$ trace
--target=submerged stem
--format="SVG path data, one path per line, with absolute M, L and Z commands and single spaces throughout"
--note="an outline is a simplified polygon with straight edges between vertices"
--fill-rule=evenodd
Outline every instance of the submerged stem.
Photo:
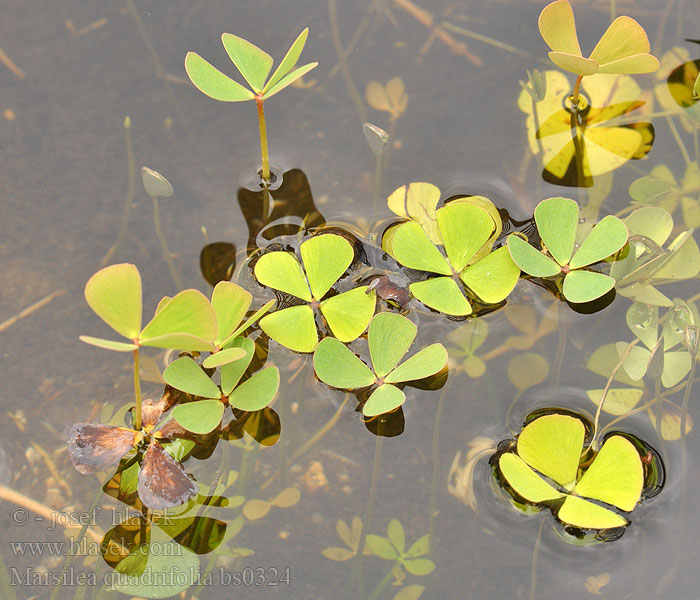
M 134 385 L 136 408 L 134 418 L 134 427 L 136 430 L 140 430 L 142 425 L 142 412 L 141 389 L 140 382 L 139 349 L 137 348 L 133 350 L 133 367 Z
M 268 146 L 264 108 L 264 99 L 257 95 L 255 99 L 257 108 L 259 123 L 259 128 L 261 147 L 262 173 L 262 178 L 265 184 L 270 183 L 270 176 L 269 157 Z
M 154 224 L 156 235 L 160 243 L 165 260 L 178 291 L 183 289 L 182 282 L 178 271 L 173 262 L 165 239 L 162 233 L 159 214 L 159 206 L 157 197 L 151 196 L 153 202 L 154 220 Z

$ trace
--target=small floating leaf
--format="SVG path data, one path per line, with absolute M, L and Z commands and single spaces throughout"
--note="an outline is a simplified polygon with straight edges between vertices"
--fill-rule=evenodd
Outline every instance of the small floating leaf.
M 623 517 L 607 509 L 581 498 L 573 496 L 568 496 L 557 513 L 558 519 L 566 524 L 585 529 L 606 529 L 626 526 L 629 523 Z
M 608 215 L 599 222 L 581 244 L 571 260 L 570 267 L 574 269 L 587 266 L 600 261 L 618 252 L 627 242 L 628 232 L 624 222 L 612 215 Z
M 310 238 L 301 244 L 300 251 L 313 298 L 320 301 L 332 286 L 345 272 L 352 262 L 354 255 L 352 247 L 348 241 L 339 235 L 323 234 Z
M 460 316 L 470 315 L 472 311 L 472 306 L 464 295 L 455 281 L 448 277 L 436 277 L 427 280 L 414 283 L 409 286 L 411 293 L 420 301 L 427 306 L 445 314 Z
M 495 227 L 494 222 L 485 210 L 477 206 L 464 203 L 451 203 L 438 210 L 436 214 L 439 234 L 450 262 L 452 269 L 456 272 L 461 272 L 490 237 Z
M 184 356 L 172 362 L 164 371 L 163 377 L 168 384 L 177 389 L 193 395 L 208 398 L 221 398 L 221 393 L 218 387 L 194 360 L 190 357 Z
M 468 267 L 461 273 L 460 277 L 466 286 L 483 302 L 489 304 L 495 304 L 504 300 L 511 292 L 519 280 L 521 269 L 515 264 L 510 255 L 508 248 L 502 247 L 490 253 L 474 264 Z
M 318 342 L 318 335 L 313 310 L 309 305 L 302 305 L 288 308 L 271 313 L 262 318 L 259 323 L 262 330 L 271 338 L 286 347 L 299 352 L 312 353 Z
M 499 459 L 499 467 L 504 477 L 517 494 L 521 496 L 530 502 L 537 503 L 550 500 L 554 500 L 565 496 L 549 484 L 530 468 L 527 463 L 514 453 L 506 452 Z
M 426 378 L 436 374 L 446 365 L 448 356 L 446 350 L 443 345 L 439 343 L 435 343 L 421 350 L 398 366 L 385 377 L 386 383 L 398 383 Z
M 313 361 L 316 374 L 320 380 L 330 386 L 345 389 L 356 389 L 366 387 L 374 383 L 376 377 L 369 368 L 343 344 L 335 338 L 325 337 L 318 345 L 315 351 Z
M 631 511 L 639 501 L 644 483 L 644 470 L 638 451 L 630 441 L 620 435 L 612 435 L 605 442 L 592 463 L 575 486 L 575 492 L 581 496 L 600 500 L 626 511 Z
M 365 404 L 362 411 L 365 416 L 370 417 L 389 412 L 396 409 L 405 402 L 405 396 L 403 392 L 393 385 L 388 384 L 384 384 L 375 389 Z
M 552 277 L 558 275 L 561 271 L 559 265 L 554 261 L 536 249 L 518 235 L 509 235 L 507 239 L 507 246 L 512 259 L 517 266 L 525 273 L 537 277 Z
M 172 412 L 172 417 L 183 427 L 188 431 L 197 434 L 204 435 L 209 433 L 215 429 L 221 422 L 225 406 L 220 400 L 215 399 L 190 402 L 175 407 Z
M 452 271 L 446 259 L 430 240 L 421 226 L 416 221 L 409 221 L 396 227 L 393 233 L 391 246 L 393 254 L 397 261 L 409 268 L 447 275 L 451 275 Z
M 362 286 L 324 300 L 320 305 L 320 309 L 334 335 L 340 340 L 347 343 L 359 337 L 366 329 L 374 313 L 376 304 L 376 294 L 366 294 L 367 286 Z
M 385 377 L 398 363 L 408 350 L 415 339 L 417 332 L 417 326 L 404 316 L 395 313 L 383 312 L 376 315 L 372 320 L 369 326 L 369 333 L 368 337 L 370 353 L 374 371 L 378 377 Z
M 543 200 L 536 207 L 534 213 L 536 224 L 544 245 L 555 260 L 561 265 L 567 265 L 571 259 L 573 251 L 578 223 L 579 209 L 578 204 L 572 199 L 556 197 Z
M 293 295 L 310 303 L 312 298 L 306 278 L 296 257 L 288 252 L 274 251 L 264 254 L 257 262 L 254 269 L 255 276 L 261 284 Z
M 229 397 L 230 404 L 235 408 L 246 411 L 254 411 L 261 410 L 270 404 L 277 393 L 280 381 L 279 370 L 275 367 L 269 367 L 259 371 L 235 388 Z
M 585 431 L 582 422 L 577 418 L 561 414 L 553 414 L 540 417 L 528 424 L 522 431 L 518 438 L 517 445 L 517 453 L 527 464 L 566 488 L 572 489 L 576 478 Z
M 579 270 L 569 272 L 565 278 L 562 290 L 566 299 L 573 303 L 585 303 L 599 298 L 609 292 L 615 286 L 615 280 L 604 274 L 592 271 Z

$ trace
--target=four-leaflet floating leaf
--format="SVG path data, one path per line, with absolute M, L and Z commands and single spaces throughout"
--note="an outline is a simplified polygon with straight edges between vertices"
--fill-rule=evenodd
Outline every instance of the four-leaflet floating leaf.
M 594 300 L 609 292 L 615 286 L 615 280 L 607 275 L 584 269 L 617 253 L 627 242 L 628 235 L 626 226 L 620 219 L 611 215 L 605 217 L 592 229 L 574 252 L 575 245 L 582 232 L 579 223 L 579 207 L 575 201 L 565 198 L 549 198 L 539 203 L 534 211 L 535 220 L 543 245 L 542 253 L 517 235 L 513 234 L 508 237 L 507 245 L 513 260 L 523 272 L 535 277 L 547 278 L 565 274 L 562 290 L 565 298 L 572 303 L 582 303 Z
M 374 316 L 369 326 L 368 342 L 373 371 L 336 338 L 326 337 L 319 343 L 314 354 L 314 369 L 320 380 L 333 387 L 344 389 L 359 389 L 376 385 L 363 408 L 363 415 L 370 417 L 389 412 L 401 406 L 405 400 L 404 392 L 398 388 L 396 384 L 427 378 L 441 371 L 447 363 L 447 352 L 442 344 L 436 343 L 424 348 L 402 363 L 398 364 L 416 338 L 417 327 L 407 318 L 395 313 L 382 312 Z
M 366 328 L 375 310 L 376 294 L 363 285 L 324 300 L 331 288 L 344 273 L 353 261 L 354 251 L 349 242 L 339 235 L 321 233 L 301 243 L 300 250 L 304 271 L 293 253 L 281 251 L 269 252 L 261 256 L 254 268 L 255 277 L 261 284 L 292 295 L 306 303 L 279 310 L 267 315 L 260 320 L 261 329 L 279 343 L 297 352 L 312 352 L 318 342 L 318 334 L 315 321 L 315 309 L 319 309 L 332 333 L 343 342 L 349 342 L 357 338 Z
M 222 34 L 222 42 L 230 58 L 250 87 L 245 87 L 218 70 L 195 52 L 188 52 L 185 59 L 185 68 L 192 83 L 204 94 L 216 100 L 228 102 L 255 100 L 258 112 L 262 162 L 262 179 L 266 182 L 270 181 L 269 159 L 264 111 L 264 100 L 276 94 L 313 69 L 319 63 L 315 62 L 295 68 L 297 62 L 306 42 L 308 31 L 308 27 L 300 33 L 273 74 L 268 78 L 273 62 L 272 57 L 263 50 L 244 39 L 229 33 Z
M 515 452 L 504 452 L 498 457 L 497 468 L 514 492 L 529 503 L 551 505 L 559 521 L 578 528 L 596 530 L 624 527 L 629 523 L 626 518 L 610 509 L 588 500 L 597 500 L 627 512 L 632 511 L 640 500 L 644 484 L 644 469 L 640 455 L 634 444 L 622 435 L 614 434 L 608 437 L 590 465 L 584 468 L 581 464 L 585 430 L 582 420 L 566 414 L 548 414 L 535 419 L 525 426 L 518 437 Z

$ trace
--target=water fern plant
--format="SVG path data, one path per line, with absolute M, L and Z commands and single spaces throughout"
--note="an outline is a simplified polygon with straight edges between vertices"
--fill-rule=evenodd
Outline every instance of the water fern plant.
M 185 59 L 185 69 L 192 83 L 203 93 L 213 99 L 226 102 L 237 102 L 254 100 L 257 107 L 261 148 L 262 172 L 263 182 L 270 183 L 269 157 L 266 125 L 264 113 L 264 101 L 290 85 L 317 66 L 317 61 L 295 68 L 308 36 L 308 27 L 298 36 L 273 74 L 269 76 L 274 61 L 269 54 L 245 39 L 229 33 L 222 34 L 222 42 L 227 53 L 249 86 L 245 87 L 217 69 L 195 52 L 188 52 Z

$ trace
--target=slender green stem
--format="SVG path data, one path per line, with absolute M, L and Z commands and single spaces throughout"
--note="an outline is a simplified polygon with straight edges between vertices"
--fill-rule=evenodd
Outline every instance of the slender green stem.
M 575 109 L 571 112 L 577 112 L 578 108 L 578 103 L 581 84 L 583 77 L 582 75 L 579 75 L 576 80 L 575 83 L 572 96 L 572 108 Z
M 689 153 L 671 117 L 667 115 L 666 119 L 669 129 L 671 132 L 673 137 L 676 142 L 683 157 L 685 164 L 688 165 L 692 162 Z
M 684 495 L 687 484 L 687 457 L 686 434 L 686 430 L 688 411 L 688 406 L 691 392 L 697 363 L 697 357 L 691 355 L 692 359 L 691 370 L 687 381 L 682 402 L 680 426 L 681 453 L 682 463 L 681 477 L 683 477 L 684 487 Z
M 609 376 L 598 406 L 595 417 L 593 437 L 591 443 L 591 448 L 596 449 L 596 441 L 599 434 L 599 421 L 601 412 L 609 390 L 620 367 L 622 366 L 632 349 L 640 340 L 637 338 L 629 343 L 623 352 L 618 363 L 614 367 Z
M 531 562 L 531 573 L 530 588 L 528 598 L 530 600 L 534 600 L 536 592 L 537 568 L 537 561 L 545 519 L 541 519 L 539 527 Z
M 381 190 L 382 157 L 381 153 L 376 156 L 376 163 L 374 181 L 373 213 L 375 216 L 379 201 Z
M 345 85 L 354 105 L 361 122 L 367 122 L 367 117 L 366 109 L 362 99 L 353 82 L 346 60 L 344 50 L 341 43 L 337 11 L 336 0 L 328 0 L 329 19 L 331 28 L 331 33 L 333 42 L 338 58 Z
M 264 111 L 264 99 L 259 96 L 255 97 L 259 122 L 259 128 L 261 148 L 262 172 L 262 179 L 266 187 L 270 181 L 270 176 L 269 157 L 267 135 Z
M 439 511 L 436 508 L 438 496 L 438 489 L 440 481 L 440 456 L 439 452 L 440 430 L 440 424 L 444 408 L 444 404 L 447 388 L 443 388 L 439 399 L 434 422 L 432 444 L 432 458 L 433 462 L 432 469 L 433 471 L 432 476 L 430 498 L 430 509 L 428 529 L 429 537 L 429 554 L 432 553 L 433 545 L 433 534 L 435 519 Z
M 393 571 L 395 566 L 399 564 L 399 560 L 396 560 L 385 576 L 375 588 L 368 600 L 377 600 L 381 595 L 384 590 L 393 578 Z
M 134 201 L 136 173 L 131 137 L 131 119 L 127 116 L 124 120 L 125 137 L 128 168 L 128 180 L 127 191 L 125 196 L 124 205 L 120 227 L 116 241 L 111 246 L 101 261 L 101 266 L 105 266 L 114 253 L 123 241 L 125 237 L 132 205 Z
M 157 197 L 151 196 L 153 202 L 154 224 L 156 235 L 160 243 L 165 260 L 174 282 L 178 290 L 182 290 L 183 286 L 179 273 L 172 260 L 172 258 L 165 239 L 162 233 L 159 214 L 159 206 Z
M 137 348 L 133 350 L 133 369 L 134 385 L 136 408 L 134 419 L 134 427 L 136 430 L 140 430 L 142 425 L 142 403 L 141 394 L 139 356 L 139 349 Z
M 379 474 L 379 468 L 381 457 L 383 441 L 382 426 L 380 421 L 377 431 L 375 453 L 371 480 L 368 498 L 365 510 L 362 528 L 352 571 L 353 578 L 356 582 L 356 591 L 355 596 L 360 599 L 364 598 L 363 589 L 364 587 L 362 573 L 362 560 L 367 532 L 371 521 L 375 495 Z

